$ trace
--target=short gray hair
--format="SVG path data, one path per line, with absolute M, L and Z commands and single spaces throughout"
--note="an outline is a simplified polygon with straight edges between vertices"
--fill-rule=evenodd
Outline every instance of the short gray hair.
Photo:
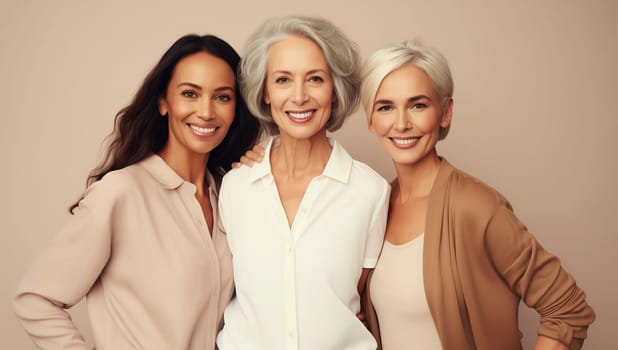
M 447 59 L 435 48 L 424 46 L 419 41 L 406 42 L 390 45 L 375 52 L 365 61 L 361 71 L 362 82 L 361 87 L 361 95 L 362 105 L 369 119 L 373 110 L 373 106 L 377 92 L 384 78 L 392 72 L 406 65 L 413 65 L 422 70 L 428 75 L 439 98 L 441 107 L 445 108 L 449 99 L 453 97 L 454 85 Z M 445 128 L 440 127 L 439 140 L 445 139 L 449 131 L 450 125 Z
M 336 97 L 330 117 L 326 125 L 328 131 L 336 131 L 342 126 L 345 119 L 357 109 L 359 103 L 360 81 L 360 58 L 357 45 L 345 36 L 341 30 L 328 21 L 320 18 L 300 16 L 284 16 L 272 18 L 263 23 L 247 40 L 239 68 L 239 80 L 241 93 L 251 111 L 260 121 L 265 130 L 270 134 L 278 134 L 278 129 L 271 115 L 270 108 L 264 101 L 264 95 L 268 53 L 269 48 L 274 44 L 292 35 L 297 35 L 313 40 L 321 49 L 327 61 L 334 84 L 334 92 Z

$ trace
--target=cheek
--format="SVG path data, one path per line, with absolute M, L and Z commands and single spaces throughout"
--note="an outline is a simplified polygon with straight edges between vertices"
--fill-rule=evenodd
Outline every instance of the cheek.
M 378 135 L 384 135 L 388 133 L 392 124 L 387 118 L 388 117 L 383 116 L 375 117 L 377 116 L 372 116 L 370 120 L 369 130 L 377 134 Z
M 235 115 L 235 105 L 234 103 L 230 103 L 230 104 L 222 106 L 221 107 L 218 112 L 218 115 L 223 119 L 229 124 L 233 122 Z
M 180 101 L 179 100 L 172 97 L 168 99 L 167 106 L 167 111 L 170 116 L 179 117 L 184 117 L 187 112 L 191 109 L 190 105 L 186 102 Z
M 333 89 L 332 88 L 328 88 L 321 91 L 320 96 L 320 100 L 323 101 L 324 105 L 332 105 L 335 101 L 336 103 L 336 97 Z
M 422 132 L 426 134 L 435 131 L 437 132 L 439 129 L 439 116 L 433 115 L 421 115 L 416 118 L 415 126 Z

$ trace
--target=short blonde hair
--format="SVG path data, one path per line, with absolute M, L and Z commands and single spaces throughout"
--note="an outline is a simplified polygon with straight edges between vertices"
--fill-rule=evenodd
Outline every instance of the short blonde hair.
M 336 131 L 342 126 L 345 119 L 357 109 L 359 103 L 360 79 L 360 58 L 356 44 L 345 36 L 342 31 L 330 22 L 320 18 L 299 16 L 285 16 L 270 19 L 263 23 L 248 39 L 244 49 L 244 54 L 240 64 L 239 80 L 241 92 L 250 110 L 259 120 L 265 130 L 270 134 L 278 134 L 278 129 L 271 115 L 270 106 L 266 104 L 264 100 L 265 80 L 267 67 L 268 51 L 272 45 L 292 35 L 297 35 L 311 39 L 320 47 L 327 61 L 333 81 L 336 100 L 333 105 L 332 113 L 326 125 L 328 131 Z
M 439 98 L 441 107 L 445 108 L 449 100 L 453 95 L 454 85 L 447 59 L 435 48 L 425 46 L 417 42 L 405 42 L 391 45 L 374 52 L 366 61 L 361 70 L 361 98 L 363 107 L 367 114 L 367 118 L 371 117 L 373 106 L 377 92 L 382 82 L 387 75 L 403 66 L 410 64 L 422 70 L 428 75 Z M 440 127 L 439 140 L 445 139 L 449 131 L 450 125 L 444 128 Z

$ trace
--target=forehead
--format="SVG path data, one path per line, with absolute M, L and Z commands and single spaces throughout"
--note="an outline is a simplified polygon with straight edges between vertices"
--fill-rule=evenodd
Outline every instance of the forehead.
M 407 64 L 389 73 L 385 78 L 384 78 L 379 87 L 376 94 L 376 98 L 383 95 L 393 95 L 397 94 L 414 95 L 435 95 L 435 90 L 432 82 L 428 75 L 423 70 L 412 64 Z
M 328 63 L 320 46 L 311 39 L 297 35 L 292 35 L 275 43 L 269 48 L 267 66 L 269 70 L 289 70 L 302 68 L 313 69 L 328 69 Z
M 231 67 L 223 59 L 206 52 L 199 52 L 185 57 L 178 62 L 174 68 L 171 80 L 180 82 L 185 81 L 208 81 L 217 82 L 234 85 L 235 77 Z

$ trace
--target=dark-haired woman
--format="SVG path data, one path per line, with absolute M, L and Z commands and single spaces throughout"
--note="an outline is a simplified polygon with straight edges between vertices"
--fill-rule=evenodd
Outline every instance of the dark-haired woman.
M 117 114 L 111 142 L 103 163 L 91 172 L 83 198 L 71 208 L 72 216 L 50 246 L 26 273 L 18 289 L 14 304 L 17 315 L 34 342 L 42 349 L 90 349 L 66 311 L 86 296 L 96 349 L 215 349 L 215 334 L 221 326 L 223 310 L 231 297 L 233 288 L 231 257 L 224 234 L 218 229 L 217 188 L 223 174 L 256 139 L 259 127 L 239 95 L 235 73 L 240 56 L 226 42 L 214 36 L 187 35 L 177 40 L 167 51 L 146 78 L 131 104 Z

